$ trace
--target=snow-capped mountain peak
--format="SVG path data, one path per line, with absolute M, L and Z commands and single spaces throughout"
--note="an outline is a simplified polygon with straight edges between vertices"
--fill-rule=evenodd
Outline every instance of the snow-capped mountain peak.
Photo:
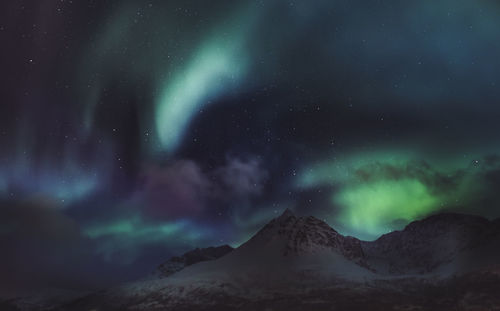
M 246 243 L 242 245 L 242 248 L 259 245 L 263 246 L 272 243 L 277 244 L 281 244 L 281 254 L 285 256 L 305 254 L 312 254 L 328 250 L 340 253 L 348 259 L 361 263 L 364 256 L 360 241 L 352 237 L 346 237 L 340 234 L 323 221 L 312 216 L 304 217 L 296 217 L 291 210 L 287 209 L 278 217 L 272 220 L 266 225 L 251 239 Z

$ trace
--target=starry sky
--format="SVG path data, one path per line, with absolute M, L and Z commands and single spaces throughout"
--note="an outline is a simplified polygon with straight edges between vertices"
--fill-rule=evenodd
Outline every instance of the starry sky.
M 145 275 L 170 256 L 195 248 L 224 244 L 237 246 L 287 207 L 300 215 L 315 215 L 342 233 L 370 240 L 433 213 L 453 211 L 495 218 L 500 216 L 498 189 L 500 185 L 500 4 L 492 0 L 426 0 L 413 2 L 389 0 L 241 1 L 119 0 L 13 0 L 0 3 L 0 229 L 0 291 L 45 287 L 84 288 L 107 285 Z

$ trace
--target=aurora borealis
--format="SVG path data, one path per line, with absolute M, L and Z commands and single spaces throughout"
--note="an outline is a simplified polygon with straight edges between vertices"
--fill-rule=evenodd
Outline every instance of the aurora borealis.
M 440 211 L 454 211 L 499 218 L 497 189 L 500 185 L 500 106 L 500 5 L 494 1 L 422 1 L 411 3 L 392 1 L 212 1 L 52 0 L 36 1 L 18 0 L 2 3 L 0 27 L 2 77 L 0 115 L 0 245 L 4 254 L 0 272 L 4 276 L 0 289 L 22 287 L 26 279 L 33 279 L 33 286 L 82 287 L 131 279 L 144 274 L 168 257 L 190 249 L 228 243 L 236 247 L 287 206 L 299 214 L 320 216 L 340 232 L 368 240 L 405 226 L 409 222 Z M 32 258 L 39 258 L 41 270 L 30 267 Z

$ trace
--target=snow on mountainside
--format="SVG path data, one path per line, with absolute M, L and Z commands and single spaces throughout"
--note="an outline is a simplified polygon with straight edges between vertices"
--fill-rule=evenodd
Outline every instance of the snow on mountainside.
M 370 266 L 379 273 L 400 274 L 423 274 L 435 271 L 439 273 L 439 268 L 461 260 L 460 269 L 466 268 L 466 260 L 472 260 L 473 254 L 481 252 L 482 247 L 500 241 L 500 229 L 498 225 L 482 217 L 448 213 L 431 216 L 423 220 L 412 222 L 403 231 L 397 231 L 384 235 L 372 242 L 361 242 L 362 247 Z M 488 250 L 490 256 L 495 253 L 494 248 Z
M 181 256 L 177 256 L 173 257 L 158 267 L 159 277 L 166 277 L 185 268 L 186 267 L 195 264 L 199 262 L 208 261 L 217 259 L 227 254 L 233 250 L 232 246 L 227 245 L 217 246 L 219 247 L 197 248 L 191 251 L 185 253 Z
M 321 252 L 327 250 L 336 252 L 348 259 L 364 266 L 364 256 L 360 241 L 352 237 L 346 237 L 340 234 L 324 222 L 312 216 L 306 217 L 297 217 L 288 209 L 279 217 L 274 219 L 265 226 L 254 236 L 239 248 L 244 249 L 250 247 L 258 247 L 266 245 L 275 241 L 280 241 L 284 243 L 280 249 L 282 256 L 288 256 L 310 254 Z
M 297 217 L 287 209 L 280 217 L 272 220 L 247 242 L 217 259 L 199 262 L 189 266 L 165 278 L 143 280 L 91 295 L 62 306 L 61 310 L 284 310 L 493 310 L 500 305 L 500 299 L 497 294 L 500 289 L 500 276 L 498 263 L 500 259 L 500 221 L 489 221 L 480 217 L 452 214 L 437 215 L 409 224 L 404 230 L 387 234 L 372 242 L 364 242 L 352 237 L 343 236 L 322 221 L 312 217 Z M 192 253 L 199 255 L 203 250 Z
M 230 282 L 237 278 L 240 283 L 254 283 L 256 277 L 269 283 L 281 282 L 285 279 L 294 282 L 298 273 L 302 281 L 308 278 L 314 279 L 321 278 L 362 278 L 369 277 L 372 273 L 367 267 L 361 247 L 360 241 L 351 237 L 345 237 L 338 233 L 324 222 L 313 217 L 296 217 L 287 209 L 281 216 L 272 220 L 248 241 L 233 251 L 217 260 L 201 263 L 187 268 L 172 276 L 179 279 L 195 277 L 210 280 L 224 280 Z

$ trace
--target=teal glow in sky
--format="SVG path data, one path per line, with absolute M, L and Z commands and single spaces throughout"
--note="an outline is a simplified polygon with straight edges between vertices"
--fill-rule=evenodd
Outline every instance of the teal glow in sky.
M 241 43 L 244 33 L 238 33 L 225 38 L 209 38 L 207 42 L 201 45 L 185 66 L 171 78 L 163 83 L 163 89 L 156 105 L 155 121 L 159 139 L 163 148 L 167 150 L 175 149 L 179 143 L 185 130 L 193 116 L 221 92 L 237 88 L 246 71 L 247 61 L 243 47 Z
M 65 205 L 84 198 L 94 192 L 105 178 L 105 176 L 98 174 L 96 170 L 82 170 L 73 163 L 66 163 L 66 165 L 56 166 L 49 166 L 42 168 L 34 169 L 33 164 L 26 160 L 18 162 L 18 166 L 6 168 L 0 168 L 0 193 L 11 197 L 16 195 L 21 196 L 45 196 L 53 199 L 59 201 L 59 204 Z
M 101 24 L 99 34 L 88 50 L 82 66 L 80 82 L 83 86 L 82 92 L 86 100 L 84 115 L 84 125 L 87 133 L 92 129 L 100 104 L 104 104 L 102 90 L 107 88 L 109 81 L 118 75 L 131 82 L 141 79 L 149 79 L 154 88 L 151 99 L 153 103 L 149 111 L 145 110 L 141 111 L 141 127 L 151 135 L 150 139 L 158 144 L 152 151 L 174 152 L 194 116 L 210 103 L 227 94 L 236 94 L 245 80 L 251 60 L 249 41 L 258 16 L 255 4 L 234 4 L 232 13 L 224 14 L 224 19 L 205 20 L 201 30 L 189 25 L 180 33 L 179 25 L 169 21 L 176 18 L 176 8 L 162 7 L 158 12 L 154 5 L 139 5 L 132 3 L 121 7 L 108 22 Z M 141 19 L 148 15 L 155 26 L 155 31 L 150 30 L 150 24 L 145 25 Z M 202 31 L 204 35 L 194 40 L 185 34 L 189 33 L 198 33 Z M 147 47 L 136 44 L 130 45 L 131 42 L 141 43 L 147 41 Z
M 120 219 L 104 224 L 96 224 L 85 229 L 86 235 L 92 238 L 99 238 L 109 236 L 119 235 L 124 239 L 138 239 L 161 240 L 169 237 L 174 234 L 178 233 L 186 226 L 181 222 L 167 223 L 163 223 L 155 225 L 146 225 L 140 218 L 136 217 L 134 218 Z
M 208 240 L 212 238 L 213 232 L 207 228 L 187 220 L 182 220 L 158 222 L 152 222 L 144 220 L 140 215 L 137 214 L 122 218 L 113 219 L 105 222 L 100 222 L 86 225 L 83 231 L 84 235 L 92 239 L 99 239 L 101 242 L 99 251 L 107 261 L 118 261 L 124 264 L 132 262 L 140 255 L 142 250 L 149 245 L 156 245 L 160 243 L 173 244 L 178 245 L 183 248 L 190 247 L 195 248 L 200 241 Z

